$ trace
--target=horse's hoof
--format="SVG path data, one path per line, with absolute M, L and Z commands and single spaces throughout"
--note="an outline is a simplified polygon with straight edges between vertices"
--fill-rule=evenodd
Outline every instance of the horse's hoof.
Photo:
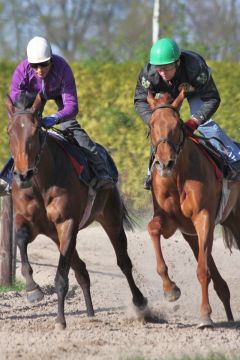
M 56 322 L 55 325 L 55 329 L 56 331 L 60 331 L 65 330 L 66 326 L 66 323 L 65 322 L 63 323 Z
M 95 315 L 94 310 L 87 310 L 87 316 L 90 317 L 94 317 Z
M 214 326 L 213 322 L 210 317 L 208 317 L 202 320 L 201 321 L 197 326 L 198 329 L 213 328 Z
M 164 296 L 167 301 L 171 302 L 175 301 L 179 299 L 181 295 L 181 292 L 179 288 L 178 288 L 175 284 L 172 290 L 173 291 L 168 292 L 164 292 Z
M 138 298 L 136 302 L 136 299 L 131 300 L 133 301 L 133 305 L 136 307 L 137 311 L 144 311 L 144 310 L 147 306 L 148 302 L 147 298 L 146 298 L 142 296 L 140 300 Z
M 32 303 L 35 302 L 42 300 L 44 296 L 44 294 L 41 290 L 40 288 L 37 288 L 31 291 L 27 291 L 27 298 L 28 302 Z

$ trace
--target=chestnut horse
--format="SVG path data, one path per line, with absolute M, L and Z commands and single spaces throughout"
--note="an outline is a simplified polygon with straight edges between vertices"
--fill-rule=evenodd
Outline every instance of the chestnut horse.
M 94 311 L 90 291 L 90 278 L 84 262 L 80 259 L 76 249 L 76 237 L 79 230 L 86 227 L 95 220 L 99 222 L 107 233 L 115 251 L 118 265 L 127 279 L 133 298 L 133 304 L 142 310 L 146 305 L 147 301 L 136 285 L 132 275 L 132 264 L 127 252 L 127 240 L 123 225 L 131 226 L 131 220 L 129 216 L 116 186 L 110 189 L 98 190 L 89 216 L 83 227 L 81 224 L 88 201 L 88 186 L 80 181 L 71 164 L 67 155 L 59 144 L 50 137 L 46 131 L 42 130 L 36 114 L 41 104 L 41 98 L 37 96 L 31 108 L 23 109 L 16 108 L 8 97 L 6 101 L 9 118 L 8 132 L 11 152 L 14 159 L 14 175 L 12 187 L 12 195 L 16 233 L 16 241 L 20 251 L 22 267 L 22 273 L 26 280 L 26 288 L 28 300 L 33 301 L 39 300 L 44 296 L 39 286 L 33 279 L 33 271 L 29 263 L 27 252 L 27 245 L 34 240 L 38 234 L 44 234 L 53 240 L 59 248 L 60 255 L 55 279 L 55 283 L 58 299 L 58 311 L 55 326 L 62 329 L 66 327 L 64 311 L 64 303 L 68 288 L 68 276 L 70 267 L 74 270 L 76 278 L 83 291 L 88 316 L 94 316 Z
M 184 98 L 183 90 L 173 102 L 169 94 L 165 94 L 160 99 L 156 99 L 149 93 L 148 102 L 152 110 L 150 122 L 150 133 L 151 141 L 154 151 L 154 156 L 152 178 L 152 193 L 154 213 L 153 218 L 148 225 L 148 230 L 152 240 L 155 252 L 157 265 L 157 271 L 163 282 L 164 295 L 170 302 L 178 299 L 181 293 L 179 288 L 170 278 L 168 274 L 168 268 L 164 260 L 161 247 L 161 237 L 170 238 L 178 228 L 185 239 L 189 244 L 198 263 L 197 268 L 197 276 L 201 286 L 202 298 L 198 328 L 212 327 L 213 323 L 210 316 L 212 311 L 209 301 L 208 288 L 211 278 L 216 292 L 223 304 L 229 321 L 233 320 L 230 304 L 230 294 L 228 286 L 219 273 L 211 254 L 216 216 L 219 206 L 222 188 L 222 183 L 215 175 L 214 168 L 198 145 L 191 140 L 180 117 L 179 110 Z M 233 244 L 240 249 L 240 229 L 238 225 L 240 217 L 240 191 L 238 186 L 231 190 L 228 202 L 220 222 L 224 229 L 225 240 L 229 248 Z

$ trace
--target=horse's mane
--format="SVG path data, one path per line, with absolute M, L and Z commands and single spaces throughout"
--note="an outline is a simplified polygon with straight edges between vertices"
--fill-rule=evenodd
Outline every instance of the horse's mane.
M 25 110 L 29 108 L 33 105 L 34 101 L 36 98 L 37 94 L 33 94 L 26 91 L 24 92 L 22 92 L 14 103 L 14 106 L 21 110 Z

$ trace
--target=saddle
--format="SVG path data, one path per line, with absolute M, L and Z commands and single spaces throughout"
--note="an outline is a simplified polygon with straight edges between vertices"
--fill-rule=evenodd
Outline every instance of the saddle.
M 198 144 L 203 151 L 204 151 L 211 162 L 213 162 L 214 168 L 215 166 L 215 172 L 218 179 L 219 177 L 219 170 L 221 173 L 223 178 L 227 180 L 231 178 L 233 171 L 233 170 L 226 157 L 225 157 L 219 152 L 217 150 L 210 142 L 208 138 L 206 138 L 203 136 L 199 136 L 194 134 L 191 138 L 191 140 Z
M 57 142 L 62 148 L 68 156 L 78 176 L 81 181 L 88 185 L 90 184 L 95 175 L 92 168 L 89 164 L 88 154 L 76 143 L 75 139 L 70 136 L 68 132 L 55 132 L 49 131 L 49 136 Z M 118 183 L 118 171 L 113 159 L 105 148 L 101 144 L 96 143 L 97 150 L 99 155 L 101 156 L 105 163 L 109 174 L 113 178 L 114 183 Z

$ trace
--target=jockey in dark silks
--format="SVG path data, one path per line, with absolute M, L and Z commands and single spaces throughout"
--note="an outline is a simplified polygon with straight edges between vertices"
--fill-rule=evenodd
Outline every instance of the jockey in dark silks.
M 216 138 L 220 140 L 211 139 L 210 142 L 222 155 L 228 163 L 231 172 L 228 176 L 228 180 L 240 180 L 240 149 L 238 145 L 224 133 L 224 131 L 211 118 L 219 106 L 220 102 L 220 97 L 210 71 L 204 59 L 198 54 L 192 51 L 180 50 L 177 44 L 173 39 L 165 38 L 159 40 L 152 46 L 150 54 L 150 60 L 141 71 L 139 75 L 136 87 L 134 101 L 136 111 L 147 125 L 151 116 L 151 110 L 147 102 L 147 97 L 149 89 L 155 96 L 165 92 L 169 92 L 174 100 L 177 97 L 182 87 L 184 87 L 190 108 L 191 118 L 184 123 L 192 133 L 197 129 L 207 138 Z M 145 188 L 149 189 L 151 182 L 150 173 L 146 179 Z
M 41 97 L 42 101 L 42 107 L 39 116 L 41 119 L 43 110 L 47 100 L 51 99 L 55 100 L 58 108 L 58 112 L 50 116 L 42 118 L 41 125 L 47 129 L 59 123 L 62 130 L 69 129 L 72 133 L 75 140 L 86 154 L 93 172 L 97 176 L 92 182 L 96 189 L 113 187 L 113 182 L 108 172 L 105 162 L 99 155 L 96 148 L 96 145 L 87 134 L 80 126 L 76 120 L 76 116 L 78 113 L 78 103 L 77 94 L 74 76 L 69 65 L 62 57 L 52 54 L 50 43 L 44 37 L 35 37 L 28 43 L 27 50 L 27 59 L 24 59 L 16 68 L 12 78 L 10 90 L 10 97 L 13 103 L 16 104 L 24 99 L 27 102 L 26 107 L 30 107 L 38 93 Z M 5 166 L 1 173 L 0 186 L 0 193 L 4 191 L 5 187 L 9 186 L 11 174 L 7 173 L 13 164 L 13 159 L 10 159 Z

